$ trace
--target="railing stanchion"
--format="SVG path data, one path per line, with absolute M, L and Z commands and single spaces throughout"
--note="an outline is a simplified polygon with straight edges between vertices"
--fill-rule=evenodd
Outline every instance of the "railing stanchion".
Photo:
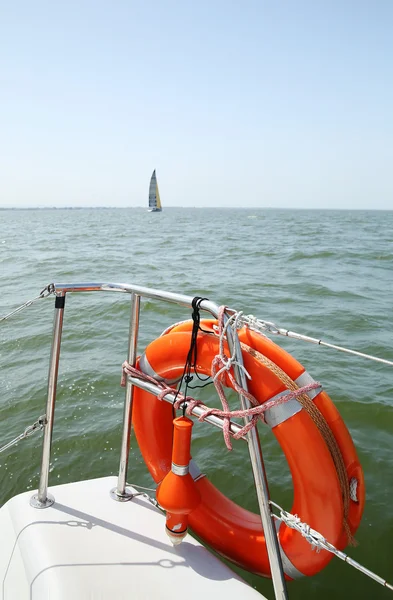
M 270 505 L 268 485 L 264 467 L 262 452 L 257 430 L 254 426 L 247 434 L 248 442 L 248 446 L 255 484 L 263 529 L 266 541 L 266 546 L 271 569 L 272 579 L 276 600 L 287 600 L 288 596 L 277 535 Z M 244 390 L 248 391 L 247 380 L 243 370 L 238 366 L 243 364 L 241 349 L 237 333 L 229 327 L 227 329 L 227 338 L 229 349 L 232 355 L 234 347 L 236 351 L 236 362 L 234 368 L 236 380 Z M 246 409 L 250 407 L 248 399 L 239 394 L 242 409 Z M 245 417 L 244 421 L 246 425 L 252 417 Z
M 31 506 L 42 509 L 52 505 L 54 501 L 54 497 L 47 492 L 49 475 L 50 461 L 56 395 L 62 331 L 65 301 L 65 291 L 56 296 L 55 303 L 55 311 L 52 342 L 50 359 L 48 379 L 46 414 L 46 425 L 44 430 L 40 477 L 38 492 L 31 497 L 30 502 Z
M 111 490 L 111 497 L 118 501 L 126 501 L 131 500 L 133 496 L 131 492 L 127 491 L 126 485 L 130 445 L 131 426 L 132 418 L 132 406 L 134 387 L 131 382 L 127 379 L 125 393 L 122 440 L 118 480 L 117 487 Z M 131 308 L 128 353 L 128 361 L 130 365 L 135 366 L 137 355 L 137 346 L 139 326 L 140 302 L 140 296 L 132 291 L 131 296 Z

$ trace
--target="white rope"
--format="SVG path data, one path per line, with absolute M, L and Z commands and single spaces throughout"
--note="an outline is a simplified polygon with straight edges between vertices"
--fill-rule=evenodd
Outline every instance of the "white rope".
M 225 355 L 224 350 L 224 340 L 226 337 L 226 333 L 229 326 L 233 327 L 235 331 L 241 327 L 240 322 L 243 314 L 240 310 L 240 312 L 234 314 L 228 318 L 225 324 L 219 337 L 219 355 L 223 365 L 213 378 L 213 383 L 224 371 L 228 371 L 235 365 L 242 370 L 248 379 L 251 380 L 251 377 L 245 367 L 236 360 L 236 347 L 234 346 L 232 354 L 229 358 Z
M 272 517 L 280 521 L 284 522 L 286 526 L 299 532 L 310 544 L 318 552 L 322 549 L 327 551 L 333 554 L 348 564 L 390 590 L 393 591 L 393 586 L 376 574 L 363 566 L 343 552 L 337 549 L 334 545 L 327 541 L 325 537 L 320 533 L 312 528 L 307 524 L 302 522 L 299 517 L 288 512 L 271 500 L 270 504 L 278 509 L 280 513 L 280 517 L 272 513 Z

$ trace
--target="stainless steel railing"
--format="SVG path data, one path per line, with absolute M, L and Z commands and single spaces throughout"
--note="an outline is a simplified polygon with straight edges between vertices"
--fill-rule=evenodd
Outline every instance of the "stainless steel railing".
M 193 297 L 130 284 L 101 282 L 103 283 L 54 284 L 55 302 L 55 313 L 49 370 L 46 412 L 47 422 L 44 434 L 40 478 L 38 492 L 31 499 L 31 506 L 42 509 L 53 504 L 54 498 L 48 492 L 49 470 L 58 373 L 66 293 L 81 292 L 117 292 L 131 294 L 131 308 L 128 349 L 128 363 L 135 366 L 139 326 L 140 298 L 148 298 L 164 301 L 192 308 Z M 254 428 L 246 434 L 256 491 L 271 569 L 275 597 L 280 600 L 287 599 L 286 585 L 276 531 L 270 507 L 268 486 L 263 463 L 263 458 L 257 430 Z M 112 493 L 112 497 L 120 501 L 130 500 L 132 496 L 126 489 L 131 428 L 133 391 L 135 385 L 154 392 L 154 386 L 132 377 L 127 377 L 125 397 L 119 472 L 117 487 Z M 243 365 L 242 355 L 236 330 L 227 327 L 228 344 L 231 352 L 235 349 L 237 365 Z M 208 300 L 201 300 L 200 309 L 209 312 L 213 317 L 218 318 L 219 306 Z M 235 366 L 235 378 L 243 389 L 247 391 L 247 380 L 241 367 Z M 223 420 L 213 416 L 205 420 L 222 429 Z M 242 409 L 249 408 L 249 402 L 243 395 L 239 395 Z M 165 399 L 170 402 L 174 400 L 168 393 Z M 201 407 L 196 407 L 193 414 L 197 414 Z M 236 424 L 231 424 L 232 431 L 236 431 Z M 250 417 L 245 417 L 243 422 L 248 423 Z

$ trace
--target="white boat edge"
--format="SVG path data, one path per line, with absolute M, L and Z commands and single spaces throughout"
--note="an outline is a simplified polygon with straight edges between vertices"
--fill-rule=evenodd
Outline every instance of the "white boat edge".
M 240 598 L 265 598 L 189 534 L 180 546 L 172 546 L 165 532 L 165 516 L 142 495 L 128 502 L 117 502 L 110 497 L 110 490 L 116 486 L 117 478 L 110 476 L 101 478 L 56 486 L 49 489 L 56 499 L 54 505 L 40 510 L 29 505 L 33 491 L 24 492 L 10 499 L 0 510 L 0 528 L 2 539 L 0 550 L 1 596 L 3 600 L 19 599 L 50 600 L 126 598 L 149 599 L 170 598 L 194 599 L 224 597 L 228 600 Z

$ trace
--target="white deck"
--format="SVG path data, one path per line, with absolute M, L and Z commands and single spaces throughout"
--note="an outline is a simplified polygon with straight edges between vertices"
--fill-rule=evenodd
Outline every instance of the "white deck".
M 122 503 L 112 500 L 108 493 L 116 484 L 116 477 L 108 477 L 53 487 L 50 491 L 55 497 L 55 505 L 43 510 L 33 509 L 29 503 L 32 492 L 26 492 L 12 499 L 0 509 L 0 529 L 2 536 L 0 547 L 0 575 L 2 583 L 0 597 L 4 600 L 78 600 L 131 599 L 140 600 L 169 598 L 182 600 L 218 598 L 247 600 L 264 598 L 190 536 L 178 547 L 173 547 L 165 534 L 165 517 L 146 500 L 137 498 L 130 502 Z

